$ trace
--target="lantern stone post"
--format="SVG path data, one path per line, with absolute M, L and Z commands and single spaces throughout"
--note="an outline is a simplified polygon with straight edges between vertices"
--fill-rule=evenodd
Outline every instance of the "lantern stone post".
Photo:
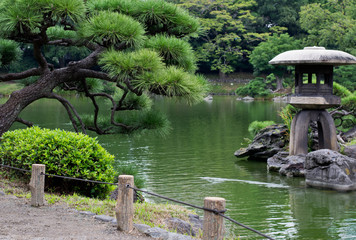
M 294 50 L 283 52 L 272 59 L 269 63 L 273 65 L 291 65 L 295 66 L 295 93 L 288 97 L 288 103 L 296 107 L 301 109 L 294 117 L 291 125 L 290 138 L 289 155 L 306 155 L 308 152 L 308 129 L 311 122 L 317 122 L 318 132 L 319 149 L 329 149 L 338 151 L 336 128 L 333 119 L 326 109 L 340 105 L 340 98 L 333 94 L 333 66 L 356 64 L 356 57 L 344 52 L 335 50 L 327 50 L 323 47 L 306 47 L 302 50 Z

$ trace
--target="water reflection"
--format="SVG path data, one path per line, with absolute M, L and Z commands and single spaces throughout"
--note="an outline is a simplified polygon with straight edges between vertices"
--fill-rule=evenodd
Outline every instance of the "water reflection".
M 316 237 L 319 239 L 356 239 L 356 193 L 343 193 L 332 191 L 321 190 L 309 188 L 296 188 L 290 190 L 290 200 L 292 213 L 298 225 L 299 233 L 305 239 L 312 239 Z

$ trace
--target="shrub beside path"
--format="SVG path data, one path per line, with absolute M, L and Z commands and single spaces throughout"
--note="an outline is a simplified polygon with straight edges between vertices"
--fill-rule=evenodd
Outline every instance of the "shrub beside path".
M 92 240 L 97 239 L 114 240 L 149 240 L 153 238 L 144 236 L 135 230 L 130 234 L 126 234 L 121 232 L 116 229 L 116 225 L 96 220 L 92 217 L 81 214 L 75 210 L 62 205 L 55 205 L 39 207 L 38 208 L 30 206 L 29 200 L 10 195 L 6 195 L 0 190 L 0 240 L 58 240 Z

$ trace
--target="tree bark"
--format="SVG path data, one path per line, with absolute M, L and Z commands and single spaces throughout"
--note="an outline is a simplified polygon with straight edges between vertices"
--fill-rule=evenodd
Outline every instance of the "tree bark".
M 38 81 L 20 90 L 13 92 L 10 96 L 6 103 L 0 106 L 0 136 L 8 130 L 16 120 L 21 111 L 25 108 L 30 104 L 39 99 L 44 98 L 50 94 L 54 88 L 67 79 L 71 79 L 70 72 L 72 72 L 67 69 L 59 69 L 44 75 L 40 77 Z
M 276 76 L 276 90 L 284 89 L 283 88 L 283 78 Z
M 31 69 L 30 74 L 39 74 L 39 80 L 30 85 L 12 93 L 6 103 L 0 106 L 0 136 L 8 130 L 16 120 L 23 109 L 35 101 L 42 98 L 53 97 L 52 93 L 53 89 L 62 83 L 68 82 L 79 81 L 84 78 L 89 77 L 93 77 L 106 80 L 110 80 L 106 73 L 90 70 L 90 68 L 97 64 L 97 57 L 103 50 L 103 48 L 98 48 L 87 57 L 79 61 L 69 63 L 67 67 L 62 68 L 51 71 L 46 67 L 37 69 Z M 9 78 L 23 79 L 22 74 L 7 74 L 9 75 L 0 76 L 0 80 L 5 81 Z M 41 56 L 38 56 L 45 66 L 47 66 Z M 26 78 L 28 74 L 26 71 L 25 76 Z M 22 76 L 20 78 L 16 75 Z
M 219 71 L 219 79 L 220 81 L 224 81 L 226 79 L 226 75 L 223 71 L 222 72 L 220 68 Z

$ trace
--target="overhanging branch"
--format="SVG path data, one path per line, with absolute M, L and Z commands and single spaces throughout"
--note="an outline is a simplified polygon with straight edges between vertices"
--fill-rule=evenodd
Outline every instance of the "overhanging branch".
M 65 108 L 71 121 L 74 128 L 76 132 L 80 132 L 79 131 L 77 124 L 77 123 L 74 118 L 73 115 L 77 118 L 80 124 L 81 129 L 84 134 L 86 134 L 85 127 L 85 126 L 80 117 L 78 113 L 72 104 L 67 100 L 61 96 L 60 96 L 56 94 L 53 93 L 49 94 L 45 97 L 55 99 L 62 103 L 62 104 Z
M 25 125 L 29 127 L 32 127 L 34 124 L 31 122 L 18 117 L 17 116 L 16 121 Z
M 18 80 L 33 76 L 37 76 L 41 75 L 41 69 L 39 68 L 34 68 L 18 73 L 11 73 L 0 75 L 0 81 L 3 82 L 14 80 Z
M 61 39 L 59 40 L 53 40 L 48 42 L 47 45 L 65 46 L 74 46 L 76 45 L 74 41 L 71 39 Z
M 95 109 L 94 112 L 94 127 L 96 128 L 91 128 L 91 130 L 93 130 L 99 134 L 107 133 L 105 132 L 108 130 L 102 130 L 98 125 L 97 121 L 99 114 L 99 106 L 96 101 L 94 97 L 104 97 L 109 99 L 112 103 L 111 116 L 110 120 L 111 124 L 115 126 L 120 127 L 127 129 L 133 128 L 122 123 L 117 123 L 114 118 L 115 116 L 115 112 L 117 108 L 117 103 L 116 105 L 115 101 L 111 95 L 104 93 L 93 93 L 93 94 L 89 92 L 88 87 L 85 80 L 81 82 L 83 83 L 85 92 L 87 97 L 91 99 Z

